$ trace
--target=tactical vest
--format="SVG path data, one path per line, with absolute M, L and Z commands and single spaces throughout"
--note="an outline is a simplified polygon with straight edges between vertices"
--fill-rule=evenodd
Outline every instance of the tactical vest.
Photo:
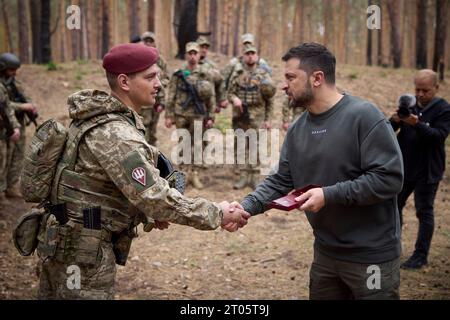
M 109 182 L 101 181 L 91 177 L 86 176 L 80 173 L 74 171 L 78 153 L 79 144 L 85 134 L 90 130 L 96 127 L 112 121 L 125 121 L 135 128 L 135 124 L 127 117 L 118 113 L 110 113 L 96 116 L 84 121 L 75 121 L 70 125 L 67 142 L 62 158 L 58 164 L 53 182 L 50 200 L 52 204 L 61 203 L 66 203 L 69 218 L 77 222 L 83 223 L 83 208 L 94 206 L 101 206 L 101 213 L 102 227 L 110 232 L 117 233 L 130 229 L 140 222 L 136 221 L 138 211 L 135 207 L 131 206 L 128 200 L 116 186 L 113 182 Z
M 262 105 L 264 105 L 262 100 L 261 91 L 260 93 L 261 76 L 255 72 L 251 72 L 245 71 L 242 69 L 238 71 L 236 76 L 239 87 L 238 91 L 238 95 L 242 101 L 242 102 L 246 104 L 250 107 L 256 107 Z M 249 79 L 244 82 L 242 78 L 244 73 L 248 74 Z
M 176 97 L 175 114 L 186 116 L 202 117 L 205 116 L 208 107 L 206 104 L 211 97 L 214 93 L 214 89 L 213 85 L 210 81 L 206 72 L 200 68 L 187 77 L 186 76 L 186 81 L 192 85 L 197 92 L 201 104 L 205 114 L 200 113 L 196 108 L 193 102 L 192 97 L 189 91 L 186 86 L 181 79 L 177 77 L 176 89 L 175 96 Z

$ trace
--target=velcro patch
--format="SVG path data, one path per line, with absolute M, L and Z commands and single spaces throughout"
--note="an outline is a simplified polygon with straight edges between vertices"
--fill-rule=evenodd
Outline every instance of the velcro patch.
M 150 168 L 151 164 L 137 149 L 127 154 L 126 158 L 122 161 L 122 165 L 126 172 L 126 176 L 138 193 L 140 193 L 151 187 L 155 182 L 151 174 Z

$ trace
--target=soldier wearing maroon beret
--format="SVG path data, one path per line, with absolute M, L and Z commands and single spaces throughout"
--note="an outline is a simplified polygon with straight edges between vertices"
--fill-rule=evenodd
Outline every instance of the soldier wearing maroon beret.
M 250 215 L 239 209 L 232 209 L 228 202 L 215 203 L 202 198 L 191 198 L 184 196 L 178 182 L 170 178 L 175 174 L 157 149 L 145 142 L 145 128 L 138 113 L 142 106 L 154 104 L 160 85 L 157 65 L 158 53 L 157 49 L 138 44 L 122 44 L 111 49 L 104 57 L 103 64 L 111 93 L 98 90 L 82 90 L 68 97 L 69 114 L 72 120 L 65 149 L 56 170 L 58 174 L 52 184 L 51 200 L 39 231 L 37 252 L 40 259 L 40 279 L 38 295 L 40 299 L 113 299 L 116 270 L 116 264 L 125 265 L 133 238 L 138 225 L 142 223 L 146 232 L 153 228 L 166 229 L 170 222 L 189 226 L 202 230 L 212 230 L 221 226 L 231 232 L 246 224 Z M 51 214 L 57 208 L 61 209 L 56 215 Z

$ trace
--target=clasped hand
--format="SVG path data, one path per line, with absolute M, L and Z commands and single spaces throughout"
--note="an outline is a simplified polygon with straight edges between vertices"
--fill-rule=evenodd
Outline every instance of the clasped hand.
M 224 229 L 230 232 L 236 231 L 246 225 L 248 219 L 252 216 L 247 212 L 246 212 L 242 206 L 238 202 L 234 202 L 230 203 L 226 201 L 222 201 L 219 205 L 222 209 L 223 215 L 221 226 Z

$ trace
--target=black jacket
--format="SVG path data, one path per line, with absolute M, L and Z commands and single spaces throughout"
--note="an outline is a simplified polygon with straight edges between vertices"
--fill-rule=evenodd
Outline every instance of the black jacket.
M 414 126 L 409 125 L 403 122 L 395 123 L 391 118 L 391 123 L 395 131 L 400 130 L 397 137 L 402 152 L 404 165 L 404 180 L 426 183 L 437 183 L 442 179 L 445 168 L 445 141 L 450 131 L 450 106 L 448 102 L 441 98 L 434 98 L 428 105 L 421 109 L 417 105 L 414 107 L 419 118 L 419 123 Z

